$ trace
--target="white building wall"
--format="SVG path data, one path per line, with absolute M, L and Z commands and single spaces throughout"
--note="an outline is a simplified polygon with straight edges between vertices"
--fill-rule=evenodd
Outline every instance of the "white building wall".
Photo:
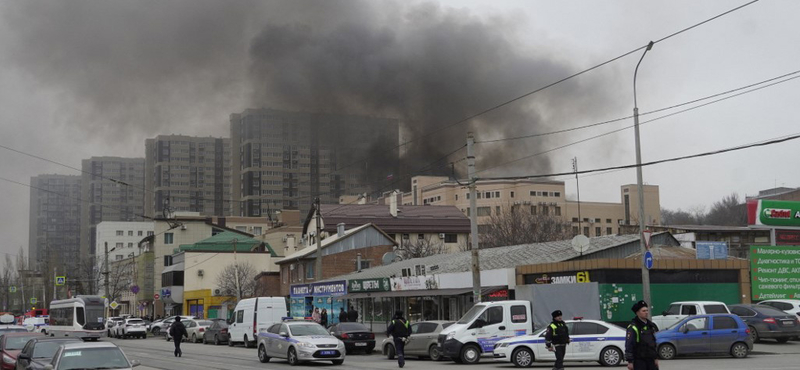
M 125 222 L 103 221 L 97 225 L 96 236 L 96 266 L 101 272 L 105 262 L 105 243 L 108 243 L 109 257 L 109 263 L 125 259 L 130 257 L 137 256 L 143 251 L 139 249 L 139 242 L 146 237 L 153 234 L 154 230 L 154 226 L 153 222 Z
M 192 291 L 218 288 L 217 278 L 224 269 L 235 262 L 243 263 L 246 262 L 251 264 L 256 275 L 262 272 L 279 272 L 279 268 L 274 262 L 284 257 L 273 257 L 268 253 L 232 253 L 210 253 L 186 252 L 184 263 L 184 291 Z M 200 277 L 199 270 L 203 270 L 202 275 Z

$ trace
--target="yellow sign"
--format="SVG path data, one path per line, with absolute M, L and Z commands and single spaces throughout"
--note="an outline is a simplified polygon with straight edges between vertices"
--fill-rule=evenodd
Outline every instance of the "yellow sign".
M 116 301 L 112 301 L 109 305 L 110 308 L 112 309 L 116 309 L 120 306 L 119 305 Z

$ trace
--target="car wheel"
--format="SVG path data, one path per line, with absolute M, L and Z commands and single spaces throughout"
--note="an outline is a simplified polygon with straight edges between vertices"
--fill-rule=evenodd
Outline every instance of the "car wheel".
M 516 367 L 528 367 L 533 365 L 534 359 L 534 355 L 531 350 L 525 347 L 522 347 L 515 350 L 512 354 L 511 359 Z
M 436 344 L 432 344 L 429 348 L 428 354 L 430 359 L 433 361 L 439 361 L 442 359 L 442 355 L 440 350 Z
M 344 360 L 332 360 L 332 364 L 338 366 L 338 365 L 342 365 L 344 362 Z
M 788 342 L 790 338 L 786 337 L 782 338 L 776 338 L 776 341 L 779 343 L 786 343 Z
M 289 363 L 291 366 L 295 366 L 299 364 L 299 361 L 297 356 L 296 351 L 294 348 L 290 348 L 288 351 L 287 359 Z
M 621 351 L 616 348 L 612 347 L 607 347 L 601 352 L 600 357 L 600 363 L 605 366 L 617 366 L 621 364 L 622 360 L 622 355 Z
M 396 352 L 394 347 L 392 344 L 388 344 L 387 343 L 385 352 L 387 356 L 387 359 L 391 360 L 395 359 Z
M 754 326 L 749 326 L 750 334 L 749 333 L 751 341 L 754 343 L 758 342 L 760 339 L 757 331 Z
M 214 345 L 220 345 L 220 343 L 219 339 L 217 335 L 215 335 L 214 338 Z
M 191 337 L 192 344 L 193 343 L 197 343 L 197 339 L 196 334 L 193 333 Z
M 476 364 L 480 361 L 480 357 L 481 353 L 480 349 L 477 345 L 473 344 L 469 344 L 464 346 L 461 352 L 460 357 L 462 363 L 469 364 Z
M 244 337 L 244 344 L 245 348 L 254 348 L 256 344 L 256 342 L 252 342 L 248 341 L 248 338 L 246 334 Z
M 748 356 L 749 350 L 748 346 L 744 343 L 740 342 L 738 342 L 732 345 L 730 353 L 734 358 L 744 358 Z
M 670 344 L 662 344 L 662 345 L 658 347 L 658 352 L 659 358 L 663 359 L 664 360 L 669 360 L 673 359 L 676 355 L 676 350 L 674 346 Z
M 233 337 L 229 338 L 228 343 L 227 343 L 229 347 L 233 347 L 234 346 L 234 342 L 233 342 L 232 338 Z
M 267 354 L 266 349 L 264 345 L 259 345 L 258 350 L 258 357 L 260 362 L 262 363 L 266 363 L 270 361 L 270 357 Z
M 152 333 L 156 336 L 160 335 L 160 329 L 161 328 L 157 327 L 151 330 Z

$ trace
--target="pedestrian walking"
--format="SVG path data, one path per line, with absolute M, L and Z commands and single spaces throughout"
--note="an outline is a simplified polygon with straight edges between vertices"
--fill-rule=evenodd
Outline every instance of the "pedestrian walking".
M 410 329 L 409 322 L 403 318 L 403 311 L 397 311 L 391 321 L 387 331 L 387 336 L 392 336 L 399 367 L 403 368 L 405 364 L 404 353 L 404 347 L 410 334 Z
M 325 308 L 323 308 L 320 316 L 320 323 L 323 327 L 327 328 L 328 326 L 328 316 L 327 309 Z
M 349 310 L 347 314 L 348 318 L 348 322 L 358 322 L 358 312 L 351 306 L 349 306 Z
M 320 308 L 315 308 L 312 314 L 312 320 L 317 323 L 320 323 L 321 321 L 321 315 L 319 309 Z
M 176 318 L 176 319 L 171 325 L 169 329 L 169 333 L 174 343 L 175 349 L 174 351 L 175 357 L 182 357 L 182 352 L 180 346 L 182 341 L 184 337 L 188 338 L 188 334 L 184 324 L 181 322 L 180 318 Z
M 339 318 L 339 322 L 348 322 L 348 315 L 346 311 L 345 311 L 343 307 L 340 307 Z
M 630 370 L 659 370 L 657 355 L 656 339 L 655 334 L 658 330 L 658 326 L 648 319 L 649 311 L 649 306 L 645 301 L 641 300 L 633 305 L 632 310 L 636 315 L 627 328 L 625 348 L 625 359 L 628 363 L 627 368 Z
M 556 361 L 552 370 L 560 370 L 564 368 L 563 364 L 566 351 L 566 347 L 570 342 L 569 332 L 568 328 L 564 322 L 562 317 L 562 313 L 559 309 L 551 313 L 553 320 L 547 328 L 545 336 L 545 344 L 548 351 L 555 352 L 556 357 Z

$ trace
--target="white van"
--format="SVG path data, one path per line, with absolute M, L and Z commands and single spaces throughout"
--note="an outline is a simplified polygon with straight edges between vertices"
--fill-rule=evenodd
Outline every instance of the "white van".
M 22 326 L 26 327 L 29 332 L 39 332 L 47 334 L 47 329 L 49 325 L 49 318 L 43 317 L 29 317 L 24 320 Z
M 660 315 L 652 313 L 652 321 L 658 326 L 659 330 L 663 330 L 679 322 L 689 316 L 709 314 L 731 314 L 725 303 L 716 301 L 683 301 L 681 302 L 674 302 L 670 304 L 669 308 Z
M 260 329 L 265 329 L 274 324 L 281 322 L 284 317 L 288 315 L 285 298 L 281 297 L 259 297 L 244 299 L 239 302 L 234 310 L 228 330 L 230 334 L 229 346 L 233 346 L 234 343 L 243 343 L 247 348 L 255 347 Z
M 483 354 L 489 354 L 493 352 L 495 343 L 503 339 L 511 337 L 532 334 L 533 330 L 533 320 L 530 302 L 522 300 L 491 302 L 476 304 L 456 323 L 439 332 L 438 342 L 444 356 L 453 359 L 456 363 L 477 364 Z

